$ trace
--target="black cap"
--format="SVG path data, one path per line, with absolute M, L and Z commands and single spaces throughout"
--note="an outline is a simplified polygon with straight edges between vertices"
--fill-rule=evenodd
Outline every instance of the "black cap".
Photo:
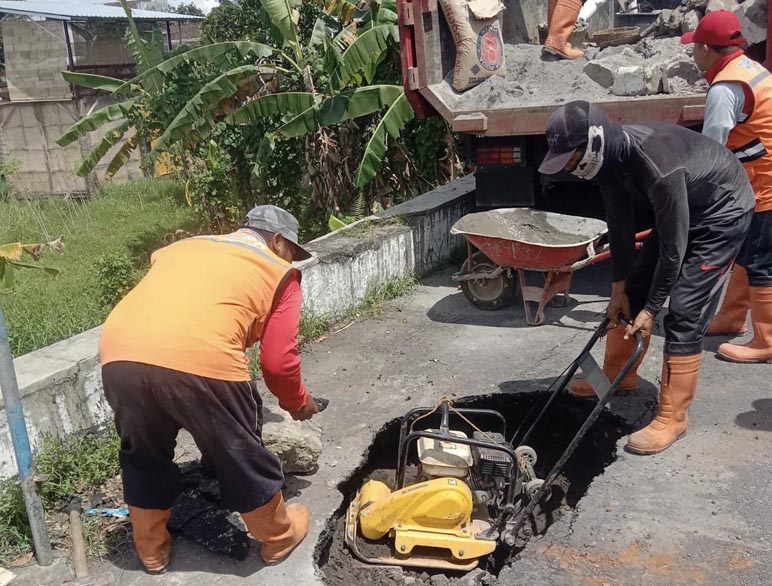
M 549 121 L 545 132 L 549 147 L 548 153 L 539 168 L 539 172 L 548 175 L 556 174 L 563 170 L 577 148 L 587 144 L 588 136 L 590 104 L 585 101 L 574 101 L 563 106 L 554 112 Z

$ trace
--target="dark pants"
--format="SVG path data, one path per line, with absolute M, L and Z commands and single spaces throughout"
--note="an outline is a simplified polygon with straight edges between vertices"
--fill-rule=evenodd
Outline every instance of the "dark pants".
M 173 460 L 178 431 L 183 428 L 190 432 L 203 455 L 214 469 L 219 481 L 224 507 L 239 512 L 248 512 L 268 502 L 282 488 L 284 477 L 279 459 L 264 447 L 261 439 L 262 419 L 262 403 L 254 383 L 221 381 L 154 366 L 130 362 L 116 362 L 102 366 L 102 376 L 106 397 L 115 414 L 115 421 L 121 441 L 120 460 L 126 504 L 142 508 L 165 509 L 172 506 L 181 489 L 180 471 Z
M 743 244 L 752 216 L 752 211 L 741 217 L 690 228 L 688 245 L 679 275 L 670 292 L 669 311 L 664 319 L 665 337 L 665 353 L 672 355 L 692 355 L 702 352 L 704 336 L 715 312 L 721 290 L 729 274 L 729 270 Z M 656 229 L 645 242 L 637 257 L 626 287 L 630 301 L 633 320 L 644 307 L 659 259 L 659 240 Z
M 772 210 L 763 212 L 755 213 L 751 221 L 751 225 L 744 243 L 736 262 L 747 270 L 749 285 L 753 287 L 772 287 Z

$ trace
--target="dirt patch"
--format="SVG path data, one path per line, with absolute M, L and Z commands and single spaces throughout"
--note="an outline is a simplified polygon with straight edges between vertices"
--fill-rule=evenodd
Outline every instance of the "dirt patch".
M 473 576 L 456 573 L 428 572 L 418 569 L 388 568 L 366 565 L 354 560 L 343 539 L 344 515 L 355 493 L 368 479 L 375 478 L 393 486 L 399 434 L 399 420 L 392 421 L 377 433 L 364 465 L 339 487 L 345 498 L 341 507 L 328 523 L 317 546 L 315 556 L 326 583 L 337 586 L 372 584 L 386 586 L 409 584 L 416 586 L 436 586 L 440 584 L 481 584 L 492 586 L 498 583 L 496 576 L 502 568 L 513 563 L 514 557 L 532 536 L 544 533 L 555 520 L 575 508 L 589 485 L 615 458 L 616 441 L 628 431 L 624 423 L 609 412 L 604 412 L 567 463 L 550 499 L 539 508 L 521 534 L 521 539 L 515 548 L 500 547 L 495 553 L 482 561 Z M 594 403 L 563 396 L 555 405 L 529 443 L 538 452 L 537 472 L 541 478 L 557 459 L 592 408 Z M 543 396 L 541 392 L 492 395 L 457 401 L 456 406 L 496 409 L 507 418 L 507 433 L 512 434 L 533 405 Z M 380 555 L 390 550 L 387 543 L 363 543 L 368 555 Z M 415 476 L 418 470 L 412 467 L 410 474 Z
M 678 38 L 663 38 L 659 39 L 645 39 L 636 45 L 608 48 L 601 51 L 591 47 L 586 48 L 586 58 L 575 60 L 555 60 L 542 58 L 541 46 L 525 44 L 506 46 L 507 77 L 492 77 L 474 88 L 462 93 L 456 92 L 450 86 L 450 76 L 433 88 L 454 111 L 478 111 L 483 110 L 558 105 L 577 99 L 595 102 L 612 99 L 624 99 L 611 94 L 610 90 L 597 83 L 585 74 L 584 68 L 589 61 L 602 61 L 617 65 L 633 65 L 649 66 L 659 64 L 665 65 L 675 60 L 690 60 L 690 46 L 681 45 Z M 703 80 L 681 79 L 674 83 L 670 93 L 676 95 L 690 95 L 703 93 L 707 87 Z

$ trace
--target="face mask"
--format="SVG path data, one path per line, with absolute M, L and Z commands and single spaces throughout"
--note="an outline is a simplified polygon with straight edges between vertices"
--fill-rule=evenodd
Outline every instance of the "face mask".
M 571 173 L 576 176 L 586 180 L 591 180 L 597 175 L 603 165 L 604 143 L 604 132 L 602 126 L 590 126 L 588 132 L 588 145 L 583 157 L 575 169 Z

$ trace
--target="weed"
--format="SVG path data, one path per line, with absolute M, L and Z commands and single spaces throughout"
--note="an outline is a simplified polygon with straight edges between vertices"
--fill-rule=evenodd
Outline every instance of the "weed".
M 88 433 L 70 436 L 62 440 L 47 437 L 35 455 L 36 473 L 48 479 L 40 485 L 41 500 L 47 513 L 52 513 L 62 509 L 74 495 L 83 494 L 118 474 L 119 470 L 118 460 L 119 440 L 112 425 L 105 434 Z M 12 480 L 0 485 L 0 565 L 6 565 L 26 552 L 33 546 L 24 503 L 18 483 Z M 91 520 L 84 519 L 84 528 L 91 555 L 98 555 L 105 546 L 98 543 L 101 529 L 97 528 Z

